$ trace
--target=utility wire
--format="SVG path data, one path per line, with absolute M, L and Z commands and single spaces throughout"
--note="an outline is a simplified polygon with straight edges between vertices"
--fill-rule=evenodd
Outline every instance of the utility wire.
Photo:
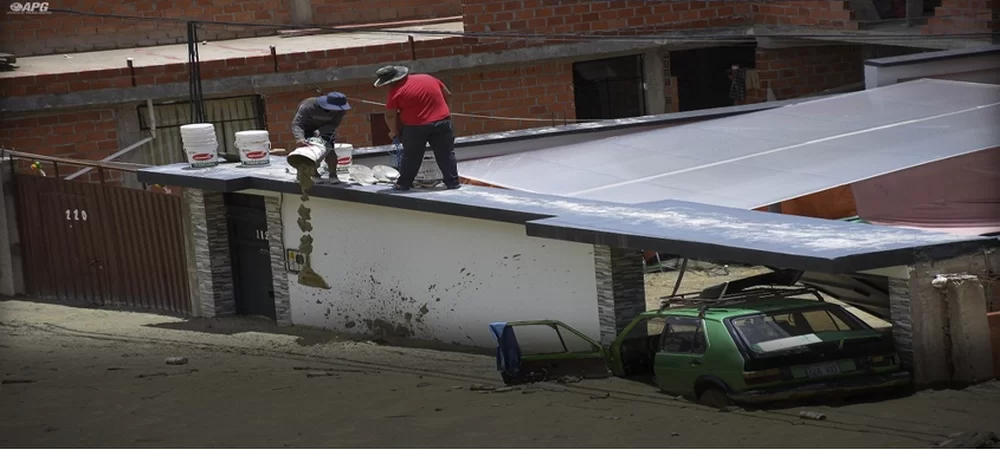
M 566 41 L 647 41 L 682 40 L 699 41 L 732 40 L 740 38 L 748 39 L 760 37 L 789 38 L 827 38 L 849 36 L 853 39 L 892 40 L 918 40 L 979 38 L 1000 35 L 1000 32 L 901 34 L 890 34 L 875 35 L 848 33 L 758 33 L 750 34 L 700 33 L 689 30 L 675 30 L 671 33 L 651 35 L 618 35 L 583 33 L 532 33 L 510 32 L 475 32 L 432 30 L 412 30 L 390 29 L 382 27 L 353 27 L 347 28 L 331 26 L 274 24 L 270 23 L 224 21 L 209 20 L 84 12 L 69 9 L 53 8 L 49 12 L 68 14 L 89 17 L 182 23 L 195 22 L 205 25 L 231 26 L 295 30 L 300 29 L 320 30 L 332 33 L 359 33 L 366 32 L 405 35 L 416 35 L 531 40 Z M 977 13 L 946 15 L 936 17 L 968 17 L 981 15 Z M 877 23 L 889 23 L 910 19 L 891 19 Z
M 510 117 L 500 116 L 484 115 L 469 113 L 459 113 L 453 112 L 452 115 L 465 117 L 486 119 L 516 121 L 554 123 L 556 119 L 529 118 L 517 117 Z M 356 99 L 360 103 L 378 106 L 385 106 L 385 103 L 373 101 L 362 98 L 349 96 L 352 100 Z M 567 119 L 558 119 L 573 122 L 591 122 L 596 120 L 571 119 L 565 118 Z

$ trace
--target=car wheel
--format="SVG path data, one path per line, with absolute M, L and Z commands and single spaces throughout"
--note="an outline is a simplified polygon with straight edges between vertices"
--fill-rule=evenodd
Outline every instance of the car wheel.
M 726 392 L 719 388 L 714 387 L 710 387 L 701 392 L 698 396 L 698 403 L 707 406 L 717 408 L 723 408 L 734 404 Z

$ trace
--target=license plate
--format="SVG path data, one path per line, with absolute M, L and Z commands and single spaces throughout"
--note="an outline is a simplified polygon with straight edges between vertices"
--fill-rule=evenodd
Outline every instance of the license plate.
M 841 374 L 841 370 L 839 364 L 835 363 L 829 363 L 827 364 L 820 364 L 806 367 L 805 370 L 807 377 L 812 378 L 817 378 Z

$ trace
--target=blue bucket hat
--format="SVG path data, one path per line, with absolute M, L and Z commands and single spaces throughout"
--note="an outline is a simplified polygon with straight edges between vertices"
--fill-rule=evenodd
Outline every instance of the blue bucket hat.
M 335 111 L 346 111 L 351 109 L 346 96 L 339 92 L 331 92 L 327 94 L 317 97 L 317 102 L 320 107 L 326 110 Z

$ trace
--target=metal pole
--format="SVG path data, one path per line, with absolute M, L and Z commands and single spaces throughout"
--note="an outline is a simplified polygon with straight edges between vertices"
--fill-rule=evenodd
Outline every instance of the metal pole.
M 200 62 L 198 48 L 199 43 L 197 31 L 198 23 L 193 21 L 187 22 L 187 33 L 189 56 L 189 76 L 190 116 L 192 123 L 205 123 L 205 117 L 200 70 Z

